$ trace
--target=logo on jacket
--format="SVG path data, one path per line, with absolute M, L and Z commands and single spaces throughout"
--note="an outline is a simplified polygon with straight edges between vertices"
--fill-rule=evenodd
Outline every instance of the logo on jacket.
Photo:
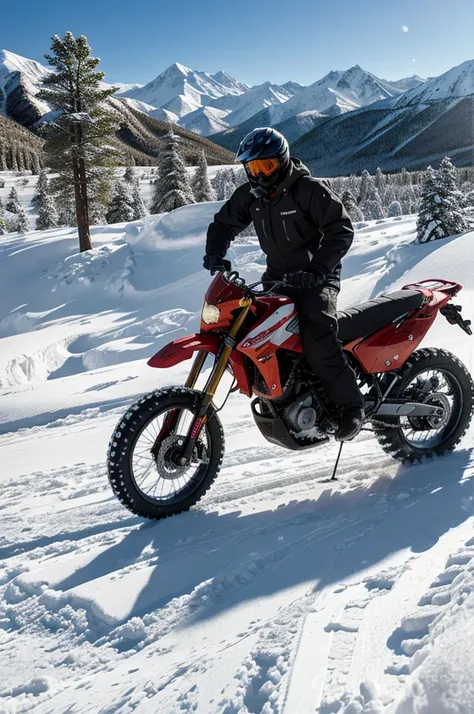
M 280 212 L 281 217 L 282 216 L 285 216 L 295 214 L 298 212 L 295 210 L 290 210 L 288 211 L 284 211 Z

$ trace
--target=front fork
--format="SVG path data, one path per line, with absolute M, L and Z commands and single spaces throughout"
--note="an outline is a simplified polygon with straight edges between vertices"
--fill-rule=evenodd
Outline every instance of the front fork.
M 196 415 L 192 421 L 183 443 L 179 460 L 181 466 L 185 466 L 190 460 L 202 429 L 214 412 L 212 401 L 224 373 L 228 365 L 231 354 L 235 346 L 237 334 L 242 326 L 252 303 L 251 298 L 244 298 L 239 302 L 242 309 L 224 340 L 222 347 L 216 357 L 212 371 L 201 393 L 201 397 Z M 170 411 L 156 440 L 152 450 L 157 452 L 162 439 L 172 432 L 177 426 L 180 415 L 180 409 L 175 409 Z M 203 351 L 196 354 L 191 370 L 185 383 L 186 388 L 193 389 L 204 365 L 208 352 Z

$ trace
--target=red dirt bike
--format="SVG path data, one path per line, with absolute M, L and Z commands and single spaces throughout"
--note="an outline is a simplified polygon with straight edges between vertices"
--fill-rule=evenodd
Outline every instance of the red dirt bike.
M 230 269 L 216 276 L 207 290 L 201 316 L 200 332 L 170 342 L 147 362 L 152 367 L 169 368 L 196 355 L 185 385 L 162 388 L 145 396 L 127 410 L 112 436 L 108 454 L 108 474 L 114 493 L 131 512 L 154 520 L 184 511 L 197 503 L 218 475 L 224 455 L 224 434 L 214 401 L 216 390 L 227 369 L 235 378 L 231 389 L 253 398 L 251 407 L 255 424 L 268 442 L 297 451 L 321 445 L 333 437 L 338 425 L 338 412 L 318 378 L 311 371 L 302 353 L 295 303 L 288 297 L 274 293 L 281 283 L 266 291 L 254 289 L 262 283 L 248 284 Z M 366 417 L 383 449 L 394 458 L 403 462 L 416 462 L 425 457 L 452 451 L 469 426 L 474 402 L 474 385 L 468 370 L 455 356 L 438 347 L 415 350 L 440 312 L 451 324 L 457 324 L 470 336 L 470 322 L 463 319 L 460 307 L 449 302 L 463 287 L 455 282 L 438 279 L 422 281 L 339 313 L 339 336 L 365 398 Z M 208 355 L 215 355 L 213 366 L 201 392 L 194 389 Z

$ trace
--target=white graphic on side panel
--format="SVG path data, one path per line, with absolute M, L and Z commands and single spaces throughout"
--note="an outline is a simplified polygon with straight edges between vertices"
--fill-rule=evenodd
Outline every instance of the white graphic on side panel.
M 284 324 L 274 332 L 276 325 L 283 320 L 286 322 L 292 317 L 295 311 L 295 307 L 293 303 L 289 303 L 279 308 L 270 316 L 259 325 L 254 328 L 247 336 L 241 346 L 244 348 L 255 347 L 268 341 L 271 334 L 272 335 L 271 342 L 275 344 L 282 344 L 279 342 L 275 342 L 275 338 L 280 332 L 284 326 Z M 283 342 L 288 338 L 288 332 L 285 337 L 280 341 Z

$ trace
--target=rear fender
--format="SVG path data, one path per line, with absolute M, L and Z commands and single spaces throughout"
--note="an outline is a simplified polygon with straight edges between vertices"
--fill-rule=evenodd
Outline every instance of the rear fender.
M 187 360 L 191 359 L 194 352 L 203 351 L 216 355 L 222 342 L 222 338 L 215 334 L 209 333 L 197 333 L 180 338 L 166 345 L 158 352 L 147 361 L 148 366 L 156 368 L 168 368 Z M 229 361 L 234 376 L 240 392 L 250 397 L 252 393 L 246 368 L 243 355 L 236 350 L 232 350 Z

